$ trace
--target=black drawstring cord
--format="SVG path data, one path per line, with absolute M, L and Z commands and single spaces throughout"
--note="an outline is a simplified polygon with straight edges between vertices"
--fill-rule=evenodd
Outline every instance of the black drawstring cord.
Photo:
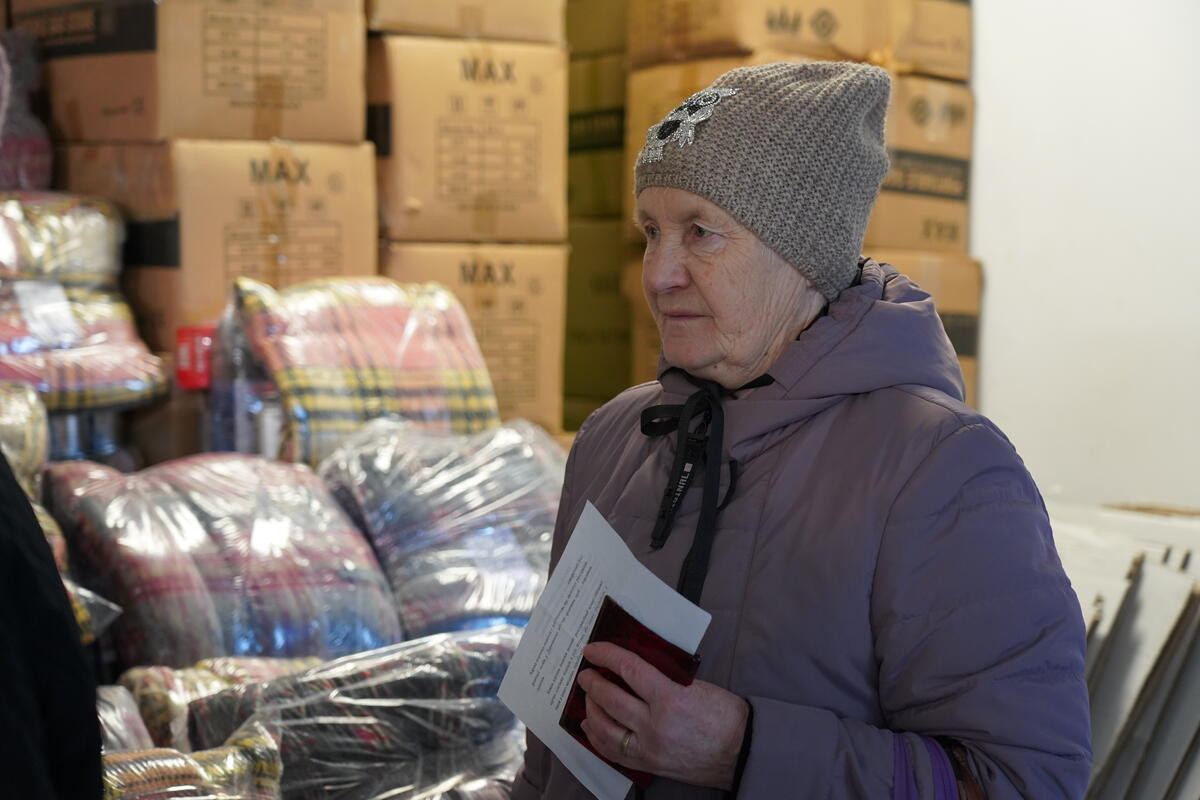
M 648 436 L 676 435 L 675 455 L 651 536 L 651 548 L 657 550 L 664 546 L 671 532 L 676 512 L 688 490 L 699 466 L 704 465 L 704 481 L 700 515 L 692 545 L 681 570 L 677 589 L 692 602 L 698 603 L 707 573 L 716 530 L 716 517 L 732 500 L 737 485 L 739 466 L 735 459 L 731 461 L 729 486 L 722 501 L 718 505 L 721 458 L 724 435 L 724 411 L 721 401 L 723 389 L 719 384 L 686 376 L 698 388 L 681 405 L 660 405 L 645 409 L 641 415 L 641 431 Z M 739 389 L 755 388 L 774 382 L 770 375 L 764 375 Z

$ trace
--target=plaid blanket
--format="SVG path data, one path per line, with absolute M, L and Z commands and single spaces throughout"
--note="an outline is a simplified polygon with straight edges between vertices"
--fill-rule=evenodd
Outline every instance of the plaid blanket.
M 64 195 L 37 193 L 0 193 L 0 379 L 31 384 L 42 396 L 50 412 L 63 412 L 127 406 L 142 403 L 165 391 L 166 380 L 161 363 L 137 337 L 129 309 L 116 290 L 123 227 L 114 209 L 106 203 Z
M 238 323 L 250 352 L 279 391 L 284 415 L 282 457 L 316 466 L 347 435 L 371 419 L 392 414 L 416 422 L 429 429 L 467 433 L 490 428 L 499 422 L 496 401 L 488 372 L 464 310 L 449 291 L 436 285 L 401 285 L 384 278 L 346 278 L 317 280 L 278 292 L 252 279 L 240 278 L 234 284 Z
M 280 777 L 281 767 L 279 749 L 269 732 L 261 726 L 249 726 L 223 746 L 189 755 L 170 749 L 164 748 L 105 754 L 103 775 L 105 800 L 215 800 L 226 798 L 230 800 L 280 800 Z
M 33 388 L 26 384 L 14 382 L 0 382 L 0 448 L 25 492 L 32 498 L 39 499 L 41 491 L 41 471 L 46 459 L 48 442 L 46 410 Z
M 99 686 L 97 690 L 97 711 L 100 722 L 104 752 L 111 753 L 150 749 L 153 745 L 130 691 L 121 686 Z
M 350 799 L 428 797 L 417 791 L 470 775 L 489 777 L 493 768 L 510 762 L 515 719 L 495 695 L 520 636 L 519 628 L 499 627 L 490 630 L 430 637 L 334 661 L 297 674 L 264 683 L 243 685 L 193 702 L 188 709 L 192 743 L 204 747 L 222 740 L 248 721 L 278 729 L 283 768 L 282 790 L 285 797 Z
M 192 749 L 187 737 L 187 706 L 193 700 L 214 694 L 235 685 L 269 680 L 316 666 L 320 661 L 314 658 L 280 659 L 245 657 L 224 657 L 202 661 L 192 668 L 175 669 L 155 666 L 134 668 L 122 674 L 119 683 L 130 692 L 154 745 L 188 752 Z
M 353 435 L 321 465 L 321 474 L 335 497 L 370 538 L 390 580 L 406 635 L 418 636 L 509 621 L 523 624 L 531 613 L 547 578 L 551 540 L 566 463 L 561 449 L 544 431 L 528 422 L 516 421 L 470 436 L 428 432 L 400 420 L 376 420 Z
M 114 626 L 117 649 L 126 666 L 149 664 L 184 666 L 205 658 L 228 655 L 333 657 L 396 642 L 400 631 L 389 590 L 370 548 L 309 468 L 235 454 L 209 454 L 180 459 L 129 476 L 90 462 L 60 462 L 47 468 L 52 512 L 63 527 L 87 576 L 126 609 Z

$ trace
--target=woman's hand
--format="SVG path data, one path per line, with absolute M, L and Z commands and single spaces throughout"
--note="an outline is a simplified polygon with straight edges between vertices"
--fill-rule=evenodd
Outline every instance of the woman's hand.
M 610 643 L 592 643 L 585 648 L 584 655 L 590 663 L 609 669 L 621 677 L 638 696 L 631 695 L 591 669 L 581 672 L 577 681 L 586 693 L 586 718 L 582 724 L 584 733 L 599 753 L 617 764 L 694 785 L 726 790 L 731 788 L 750 710 L 745 700 L 713 684 L 695 680 L 689 687 L 679 685 L 631 652 Z

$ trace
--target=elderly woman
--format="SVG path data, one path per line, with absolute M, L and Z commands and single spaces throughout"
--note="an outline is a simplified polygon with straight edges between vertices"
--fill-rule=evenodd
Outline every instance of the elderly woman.
M 600 509 L 644 565 L 713 615 L 700 651 L 699 679 L 685 689 L 627 651 L 602 642 L 588 646 L 587 659 L 620 675 L 632 692 L 588 669 L 578 679 L 587 696 L 586 734 L 598 752 L 618 764 L 659 776 L 641 793 L 652 800 L 716 798 L 1075 798 L 1083 795 L 1091 763 L 1082 613 L 1057 556 L 1041 496 L 1010 442 L 990 421 L 963 404 L 962 375 L 929 295 L 891 267 L 859 256 L 869 212 L 888 166 L 883 134 L 890 82 L 884 70 L 849 63 L 770 64 L 732 70 L 651 128 L 636 167 L 637 219 L 647 239 L 642 282 L 664 346 L 658 381 L 631 388 L 596 412 L 581 428 L 570 456 L 555 540 L 557 558 L 587 500 Z M 534 738 L 512 797 L 576 800 L 589 792 Z

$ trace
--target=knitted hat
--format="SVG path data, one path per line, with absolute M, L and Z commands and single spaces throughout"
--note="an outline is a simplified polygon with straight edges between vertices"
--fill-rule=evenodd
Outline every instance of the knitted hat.
M 734 69 L 717 78 L 709 88 L 693 95 L 649 130 L 635 168 L 636 194 L 649 186 L 676 187 L 704 197 L 724 209 L 797 269 L 831 301 L 854 281 L 868 217 L 889 165 L 883 137 L 891 81 L 886 71 L 873 66 L 844 62 L 810 63 L 778 63 Z

